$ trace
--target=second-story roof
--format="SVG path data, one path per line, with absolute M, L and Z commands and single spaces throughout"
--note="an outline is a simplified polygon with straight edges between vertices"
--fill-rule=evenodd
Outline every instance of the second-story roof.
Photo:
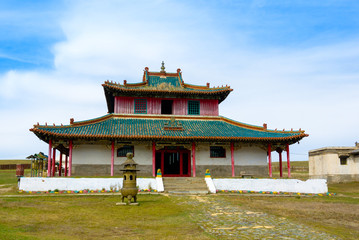
M 109 113 L 114 113 L 114 97 L 117 96 L 154 97 L 183 98 L 215 99 L 217 99 L 219 103 L 223 101 L 233 89 L 228 86 L 209 87 L 211 86 L 208 82 L 206 86 L 201 86 L 184 83 L 182 76 L 181 69 L 177 69 L 177 73 L 167 73 L 164 69 L 164 65 L 162 62 L 162 70 L 159 72 L 150 72 L 148 67 L 145 68 L 142 82 L 134 83 L 128 83 L 124 80 L 123 84 L 117 83 L 118 82 L 107 81 L 102 85 L 104 88 Z

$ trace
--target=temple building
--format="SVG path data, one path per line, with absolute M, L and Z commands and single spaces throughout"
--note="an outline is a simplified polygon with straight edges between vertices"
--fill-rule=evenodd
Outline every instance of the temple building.
M 174 73 L 167 73 L 162 62 L 161 72 L 151 72 L 145 67 L 142 81 L 137 83 L 128 83 L 124 79 L 123 84 L 107 81 L 102 84 L 107 102 L 108 114 L 97 118 L 83 121 L 75 121 L 70 118 L 70 125 L 35 125 L 30 130 L 39 138 L 49 144 L 49 153 L 48 176 L 54 176 L 63 174 L 67 176 L 112 175 L 119 175 L 120 164 L 124 162 L 127 153 L 132 152 L 138 164 L 139 176 L 154 176 L 159 168 L 165 177 L 178 176 L 188 177 L 197 175 L 204 176 L 206 169 L 210 169 L 213 176 L 239 176 L 247 174 L 255 176 L 272 176 L 271 165 L 271 155 L 275 150 L 279 155 L 279 160 L 282 161 L 282 150 L 287 153 L 287 162 L 289 167 L 289 146 L 297 142 L 308 135 L 301 130 L 280 131 L 267 129 L 267 125 L 255 126 L 235 121 L 219 115 L 219 104 L 224 101 L 232 90 L 229 86 L 213 87 L 208 83 L 204 86 L 198 86 L 184 83 L 180 68 Z M 55 167 L 56 152 L 60 153 L 60 166 L 65 164 L 65 173 L 55 173 Z

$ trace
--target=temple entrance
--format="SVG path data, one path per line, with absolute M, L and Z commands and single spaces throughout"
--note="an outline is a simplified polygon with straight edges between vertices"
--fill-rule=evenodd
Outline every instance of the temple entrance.
M 162 175 L 166 177 L 189 177 L 191 174 L 190 151 L 185 149 L 162 149 L 156 151 L 156 169 L 161 169 Z

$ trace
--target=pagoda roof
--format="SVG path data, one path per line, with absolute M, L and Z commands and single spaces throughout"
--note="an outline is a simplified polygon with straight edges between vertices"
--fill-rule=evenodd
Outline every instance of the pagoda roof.
M 64 139 L 107 140 L 146 140 L 157 141 L 161 140 L 168 141 L 220 141 L 225 142 L 229 141 L 246 142 L 283 142 L 292 144 L 307 136 L 304 131 L 285 131 L 269 130 L 263 127 L 255 126 L 242 123 L 220 116 L 212 117 L 195 116 L 153 115 L 119 114 L 109 114 L 104 116 L 86 121 L 74 122 L 69 125 L 59 126 L 35 125 L 30 131 L 34 132 L 41 140 L 47 142 L 51 139 Z
M 125 96 L 148 97 L 167 97 L 190 98 L 218 99 L 219 103 L 223 101 L 233 89 L 228 86 L 214 87 L 210 87 L 208 82 L 206 86 L 200 86 L 184 83 L 182 76 L 181 69 L 177 69 L 177 73 L 167 73 L 164 69 L 160 72 L 150 72 L 147 66 L 144 71 L 142 82 L 134 83 L 128 83 L 125 79 L 123 84 L 111 81 L 106 81 L 102 86 L 104 87 L 109 113 L 114 113 L 114 96 Z

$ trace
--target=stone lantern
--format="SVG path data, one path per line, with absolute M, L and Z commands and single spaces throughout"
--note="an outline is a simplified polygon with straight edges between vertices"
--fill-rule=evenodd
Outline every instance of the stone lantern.
M 137 205 L 137 196 L 138 190 L 136 182 L 137 178 L 137 172 L 136 165 L 139 165 L 132 159 L 133 157 L 133 153 L 127 153 L 127 158 L 125 162 L 124 163 L 124 169 L 120 170 L 124 172 L 123 175 L 123 186 L 121 190 L 122 199 L 122 203 L 124 203 L 124 199 L 127 198 L 127 203 L 133 205 Z M 134 203 L 131 203 L 131 199 L 133 199 Z

